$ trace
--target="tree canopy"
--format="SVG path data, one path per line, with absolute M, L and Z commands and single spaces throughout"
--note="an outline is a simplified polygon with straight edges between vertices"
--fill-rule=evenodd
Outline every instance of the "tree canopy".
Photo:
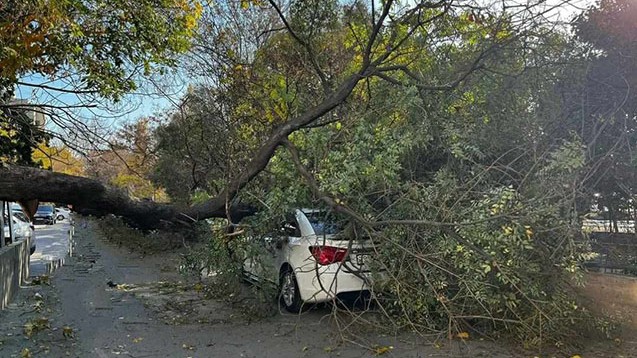
M 77 86 L 72 90 L 94 92 L 117 100 L 121 94 L 135 89 L 135 76 L 140 73 L 149 74 L 165 65 L 175 64 L 176 55 L 187 50 L 202 9 L 198 2 L 189 0 L 135 1 L 120 0 L 116 1 L 92 0 L 63 1 L 57 0 L 33 0 L 21 1 L 9 0 L 0 5 L 0 75 L 6 87 L 25 75 L 39 74 L 55 80 L 60 77 L 73 77 Z

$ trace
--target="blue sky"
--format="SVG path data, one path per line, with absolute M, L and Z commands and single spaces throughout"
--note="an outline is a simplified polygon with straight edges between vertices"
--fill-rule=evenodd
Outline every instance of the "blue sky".
M 185 77 L 173 75 L 154 80 L 162 82 L 153 86 L 147 81 L 141 81 L 140 87 L 136 93 L 127 94 L 117 103 L 88 95 L 81 95 L 63 92 L 74 88 L 73 79 L 69 78 L 52 80 L 40 75 L 30 75 L 20 79 L 20 82 L 36 85 L 62 89 L 62 92 L 52 89 L 35 87 L 26 85 L 18 85 L 15 92 L 15 97 L 33 103 L 56 106 L 67 106 L 88 105 L 84 108 L 72 109 L 73 116 L 84 121 L 99 118 L 107 123 L 115 129 L 123 124 L 145 116 L 155 116 L 173 107 L 173 101 L 178 101 L 185 91 L 187 84 L 181 80 Z M 58 129 L 54 123 L 49 122 L 47 128 L 54 131 Z M 160 88 L 166 95 L 158 94 Z

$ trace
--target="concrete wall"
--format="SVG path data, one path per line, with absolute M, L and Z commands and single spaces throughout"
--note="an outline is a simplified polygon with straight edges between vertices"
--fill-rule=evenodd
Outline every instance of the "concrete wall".
M 20 241 L 0 248 L 0 310 L 6 307 L 22 284 L 29 278 L 29 254 L 30 242 L 26 240 Z

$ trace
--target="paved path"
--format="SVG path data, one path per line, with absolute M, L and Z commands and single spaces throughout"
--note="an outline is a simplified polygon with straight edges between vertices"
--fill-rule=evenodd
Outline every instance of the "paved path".
M 30 256 L 30 276 L 37 276 L 50 273 L 54 270 L 62 265 L 68 256 L 69 252 L 69 231 L 74 229 L 67 219 L 54 225 L 36 225 L 35 232 L 36 251 Z

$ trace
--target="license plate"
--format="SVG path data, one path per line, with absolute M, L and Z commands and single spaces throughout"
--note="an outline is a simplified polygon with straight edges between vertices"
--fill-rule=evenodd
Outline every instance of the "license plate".
M 371 257 L 369 254 L 357 254 L 356 257 L 356 261 L 357 265 L 363 265 L 369 262 L 369 261 Z

